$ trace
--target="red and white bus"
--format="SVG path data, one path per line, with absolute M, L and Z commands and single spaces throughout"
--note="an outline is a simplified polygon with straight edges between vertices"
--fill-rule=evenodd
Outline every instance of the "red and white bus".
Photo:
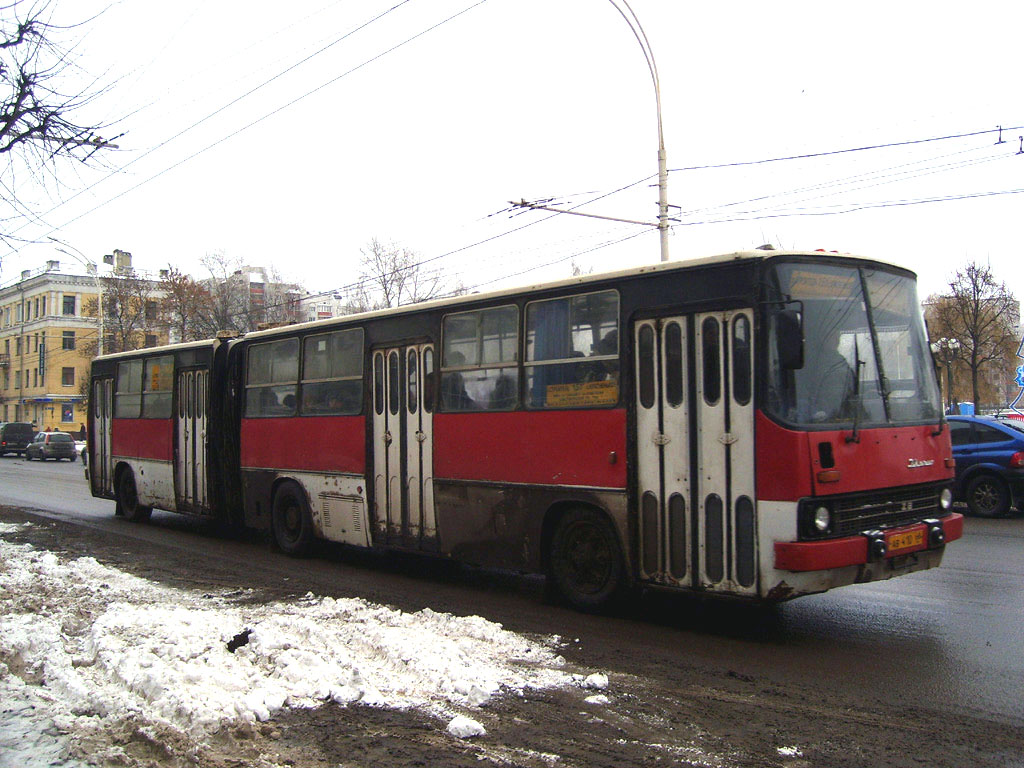
M 302 555 L 317 538 L 355 546 L 431 553 L 469 563 L 546 574 L 572 605 L 595 609 L 631 585 L 776 601 L 852 583 L 888 578 L 939 565 L 946 543 L 962 536 L 963 517 L 951 510 L 952 453 L 912 273 L 884 263 L 832 254 L 758 251 L 653 266 L 284 327 L 223 339 L 103 356 L 93 360 L 89 442 L 92 494 L 117 500 L 118 515 L 145 520 L 153 506 L 270 531 L 283 552 Z

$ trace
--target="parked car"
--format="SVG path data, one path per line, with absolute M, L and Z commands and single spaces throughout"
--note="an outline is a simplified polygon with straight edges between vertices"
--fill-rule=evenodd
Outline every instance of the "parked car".
M 992 517 L 1006 514 L 1013 506 L 1021 511 L 1024 504 L 1024 430 L 1016 423 L 1011 424 L 990 417 L 950 416 L 948 420 L 956 465 L 955 497 L 966 502 L 971 513 L 982 517 Z
M 0 424 L 0 457 L 9 453 L 24 455 L 28 445 L 33 439 L 35 430 L 32 424 L 24 422 L 5 422 Z
M 62 432 L 39 432 L 27 447 L 25 453 L 27 460 L 37 459 L 44 461 L 51 458 L 73 461 L 77 458 L 74 441 L 70 434 Z

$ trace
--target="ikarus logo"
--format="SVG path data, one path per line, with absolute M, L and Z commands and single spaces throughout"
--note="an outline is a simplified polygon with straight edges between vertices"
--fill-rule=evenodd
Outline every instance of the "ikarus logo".
M 934 460 L 930 459 L 925 460 L 921 460 L 910 458 L 908 461 L 908 468 L 919 468 L 932 466 L 934 464 Z

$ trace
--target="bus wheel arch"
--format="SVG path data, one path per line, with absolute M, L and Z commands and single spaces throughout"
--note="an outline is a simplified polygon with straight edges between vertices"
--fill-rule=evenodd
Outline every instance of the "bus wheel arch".
M 115 480 L 114 484 L 116 501 L 115 515 L 132 522 L 145 522 L 151 517 L 152 507 L 139 504 L 138 491 L 133 468 L 129 464 L 122 462 L 116 467 L 114 476 Z
M 275 545 L 283 552 L 291 556 L 300 557 L 308 554 L 315 538 L 313 523 L 307 493 L 299 482 L 290 478 L 282 478 L 274 482 L 272 490 L 271 515 L 271 528 Z
M 549 583 L 568 604 L 581 611 L 597 611 L 607 607 L 623 596 L 629 581 L 622 543 L 611 518 L 605 510 L 593 505 L 576 502 L 563 502 L 553 506 L 546 515 L 542 535 L 542 550 L 545 572 Z

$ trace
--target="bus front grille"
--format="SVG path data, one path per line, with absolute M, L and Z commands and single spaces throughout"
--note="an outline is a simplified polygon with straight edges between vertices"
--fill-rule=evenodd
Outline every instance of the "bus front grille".
M 835 502 L 835 520 L 833 534 L 838 535 L 848 535 L 874 529 L 898 526 L 918 522 L 923 518 L 944 515 L 939 507 L 937 490 L 933 487 L 884 491 L 883 492 L 840 499 Z

